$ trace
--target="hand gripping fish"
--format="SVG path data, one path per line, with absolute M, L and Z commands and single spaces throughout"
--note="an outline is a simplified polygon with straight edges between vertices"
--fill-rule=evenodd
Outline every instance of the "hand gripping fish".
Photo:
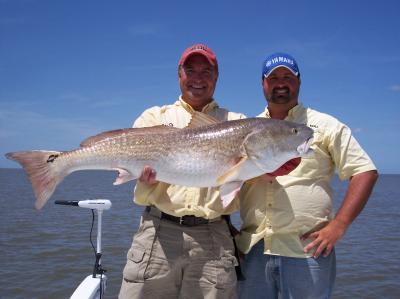
M 21 164 L 29 176 L 36 199 L 35 207 L 40 210 L 55 191 L 56 186 L 70 173 L 80 170 L 117 170 L 119 174 L 113 185 L 117 185 L 139 178 L 145 164 L 156 170 L 156 180 L 171 184 L 198 187 L 209 187 L 220 186 L 220 192 L 224 207 L 228 205 L 240 189 L 244 181 L 275 170 L 291 159 L 306 155 L 310 150 L 313 130 L 304 125 L 281 120 L 261 118 L 252 118 L 220 122 L 205 114 L 196 111 L 187 127 L 180 129 L 163 125 L 143 128 L 129 128 L 105 132 L 85 140 L 78 149 L 64 152 L 54 151 L 27 151 L 7 153 L 6 157 Z

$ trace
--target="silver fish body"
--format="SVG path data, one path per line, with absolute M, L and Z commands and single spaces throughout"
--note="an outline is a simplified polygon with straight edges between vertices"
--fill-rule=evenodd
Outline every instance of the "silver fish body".
M 156 179 L 171 184 L 199 187 L 221 186 L 220 190 L 225 205 L 229 204 L 244 181 L 275 170 L 288 160 L 308 154 L 313 131 L 307 126 L 280 120 L 256 118 L 219 122 L 196 112 L 189 127 L 181 129 L 164 126 L 141 128 L 131 128 L 105 132 L 85 140 L 77 150 L 63 152 L 47 151 L 8 152 L 7 157 L 20 163 L 29 175 L 37 199 L 36 207 L 41 209 L 63 178 L 74 171 L 94 169 L 116 170 L 120 173 L 114 184 L 121 184 L 139 177 L 145 165 L 152 167 L 156 172 Z

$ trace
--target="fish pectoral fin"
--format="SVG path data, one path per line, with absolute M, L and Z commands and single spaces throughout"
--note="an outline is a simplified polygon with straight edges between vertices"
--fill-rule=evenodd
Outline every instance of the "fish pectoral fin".
M 118 176 L 114 182 L 113 185 L 119 185 L 135 179 L 137 178 L 128 171 L 125 169 L 117 168 L 113 170 L 115 170 L 119 172 Z
M 241 186 L 243 185 L 243 181 L 233 181 L 227 183 L 220 186 L 220 194 L 222 202 L 223 207 L 226 208 L 232 201 L 240 190 Z
M 229 169 L 229 170 L 219 177 L 218 176 L 217 181 L 218 185 L 221 185 L 227 183 L 231 178 L 235 178 L 239 172 L 243 163 L 247 160 L 247 156 L 242 156 L 244 157 L 239 157 L 238 160 L 234 166 Z

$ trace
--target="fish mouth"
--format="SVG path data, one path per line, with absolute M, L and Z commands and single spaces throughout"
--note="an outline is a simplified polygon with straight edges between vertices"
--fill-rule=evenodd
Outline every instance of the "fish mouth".
M 313 141 L 313 137 L 311 137 L 309 138 L 297 147 L 297 152 L 301 155 L 303 155 L 309 153 L 311 145 Z

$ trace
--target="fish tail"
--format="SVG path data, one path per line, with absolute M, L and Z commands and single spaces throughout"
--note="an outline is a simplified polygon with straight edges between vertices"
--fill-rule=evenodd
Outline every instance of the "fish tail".
M 61 167 L 54 165 L 60 163 L 54 163 L 62 152 L 52 151 L 25 151 L 23 152 L 17 152 L 7 153 L 6 157 L 19 163 L 24 169 L 29 176 L 36 199 L 35 205 L 36 209 L 41 209 L 54 192 L 56 187 L 63 179 L 66 175 L 66 171 L 59 168 Z

